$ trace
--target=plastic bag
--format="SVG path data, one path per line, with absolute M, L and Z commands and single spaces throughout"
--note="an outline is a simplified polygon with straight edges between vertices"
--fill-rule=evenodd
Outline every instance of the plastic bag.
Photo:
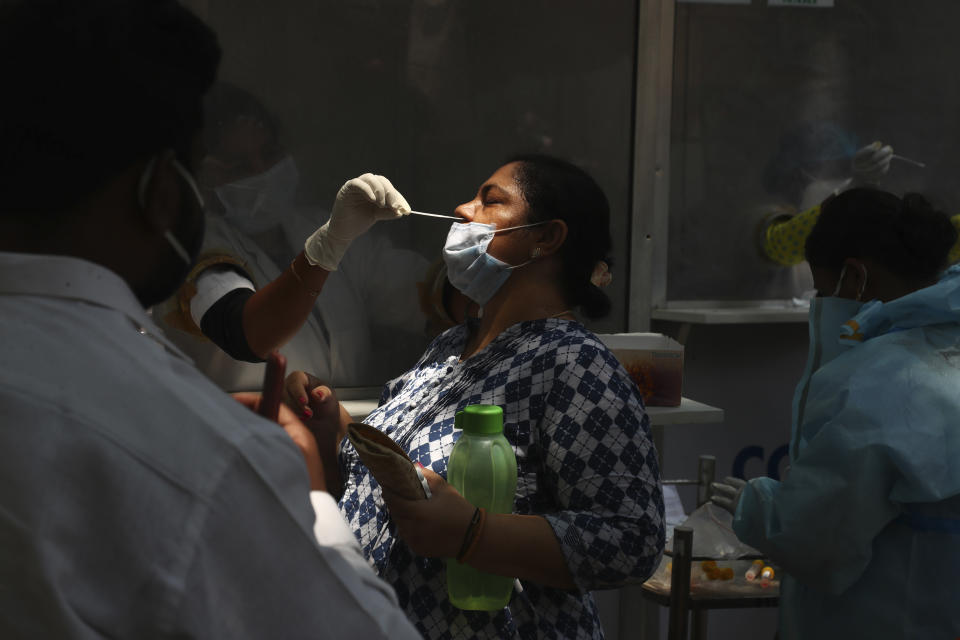
M 726 510 L 708 502 L 691 513 L 681 526 L 693 529 L 692 558 L 697 559 L 730 560 L 745 558 L 758 558 L 762 556 L 760 552 L 739 540 L 732 527 L 733 516 Z M 672 553 L 672 535 L 665 545 L 666 553 Z

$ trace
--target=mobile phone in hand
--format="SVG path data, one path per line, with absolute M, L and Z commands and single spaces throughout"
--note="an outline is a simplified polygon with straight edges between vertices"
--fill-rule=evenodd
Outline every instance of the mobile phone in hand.
M 266 360 L 266 367 L 258 413 L 269 420 L 276 422 L 279 415 L 279 407 L 282 399 L 286 365 L 286 357 L 275 350 L 269 354 Z

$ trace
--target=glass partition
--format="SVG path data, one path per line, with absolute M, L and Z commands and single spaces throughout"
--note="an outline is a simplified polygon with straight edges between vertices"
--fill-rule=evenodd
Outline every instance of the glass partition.
M 348 179 L 369 171 L 387 176 L 416 210 L 451 215 L 455 206 L 472 198 L 480 184 L 510 155 L 517 152 L 543 152 L 567 158 L 591 172 L 607 193 L 612 209 L 614 279 L 608 291 L 615 302 L 612 316 L 591 326 L 600 332 L 625 329 L 633 91 L 637 2 L 617 0 L 587 3 L 576 0 L 491 1 L 455 0 L 278 0 L 267 4 L 256 0 L 195 0 L 189 4 L 217 31 L 224 51 L 220 79 L 253 95 L 269 115 L 282 152 L 294 158 L 299 175 L 295 204 L 307 220 L 323 222 L 339 187 Z M 388 269 L 362 276 L 391 284 L 392 297 L 375 296 L 367 301 L 365 322 L 384 327 L 374 336 L 377 346 L 403 344 L 403 361 L 389 373 L 397 373 L 414 362 L 427 342 L 423 317 L 413 331 L 398 332 L 387 322 L 398 308 L 389 302 L 401 291 L 414 302 L 427 265 L 438 260 L 450 220 L 411 217 L 402 221 L 377 224 L 371 235 L 397 250 L 413 252 L 420 260 L 397 261 Z M 286 261 L 299 249 L 291 240 Z M 384 381 L 372 376 L 369 385 Z
M 895 153 L 924 164 L 923 168 L 905 160 L 894 159 L 880 186 L 893 192 L 920 191 L 951 213 L 958 211 L 957 177 L 960 167 L 957 153 L 960 80 L 952 65 L 960 56 L 955 26 L 960 18 L 960 3 L 889 0 L 838 0 L 832 8 L 781 7 L 756 0 L 751 4 L 676 3 L 671 128 L 671 172 L 667 300 L 750 300 L 787 299 L 801 295 L 812 286 L 805 265 L 784 268 L 767 261 L 759 252 L 757 234 L 771 214 L 795 212 L 816 203 L 851 177 L 851 158 L 857 149 L 876 140 L 892 146 Z

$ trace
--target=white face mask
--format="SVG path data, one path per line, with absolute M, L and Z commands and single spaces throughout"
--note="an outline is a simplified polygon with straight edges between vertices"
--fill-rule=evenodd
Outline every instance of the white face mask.
M 199 238 L 191 243 L 193 255 L 187 250 L 176 236 L 169 229 L 164 232 L 164 238 L 175 252 L 188 267 L 192 266 L 201 247 L 202 233 Z M 201 213 L 205 206 L 204 200 L 193 177 L 177 159 L 173 158 L 171 162 L 173 167 L 187 184 L 196 200 Z M 138 200 L 141 207 L 146 207 L 146 190 L 155 170 L 157 158 L 155 155 L 148 163 L 138 182 Z
M 224 207 L 226 220 L 243 232 L 253 234 L 262 232 L 278 224 L 292 209 L 300 176 L 292 156 L 287 156 L 263 173 L 217 187 L 213 190 Z
M 492 298 L 507 279 L 513 270 L 531 263 L 532 259 L 518 265 L 512 266 L 489 255 L 486 250 L 496 233 L 544 224 L 549 221 L 545 221 L 501 229 L 497 229 L 495 225 L 472 222 L 463 223 L 455 222 L 451 225 L 443 251 L 443 256 L 447 269 L 447 276 L 453 286 L 470 299 L 482 306 Z

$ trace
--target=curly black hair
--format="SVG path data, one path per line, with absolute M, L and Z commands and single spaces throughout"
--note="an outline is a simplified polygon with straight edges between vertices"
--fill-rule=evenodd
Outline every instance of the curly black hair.
M 909 193 L 900 198 L 891 193 L 872 188 L 854 188 L 829 198 L 822 204 L 820 217 L 806 240 L 805 250 L 806 258 L 812 267 L 826 267 L 839 270 L 846 258 L 869 258 L 901 277 L 918 282 L 934 280 L 946 265 L 949 252 L 957 240 L 957 232 L 947 215 L 937 210 L 921 194 Z

